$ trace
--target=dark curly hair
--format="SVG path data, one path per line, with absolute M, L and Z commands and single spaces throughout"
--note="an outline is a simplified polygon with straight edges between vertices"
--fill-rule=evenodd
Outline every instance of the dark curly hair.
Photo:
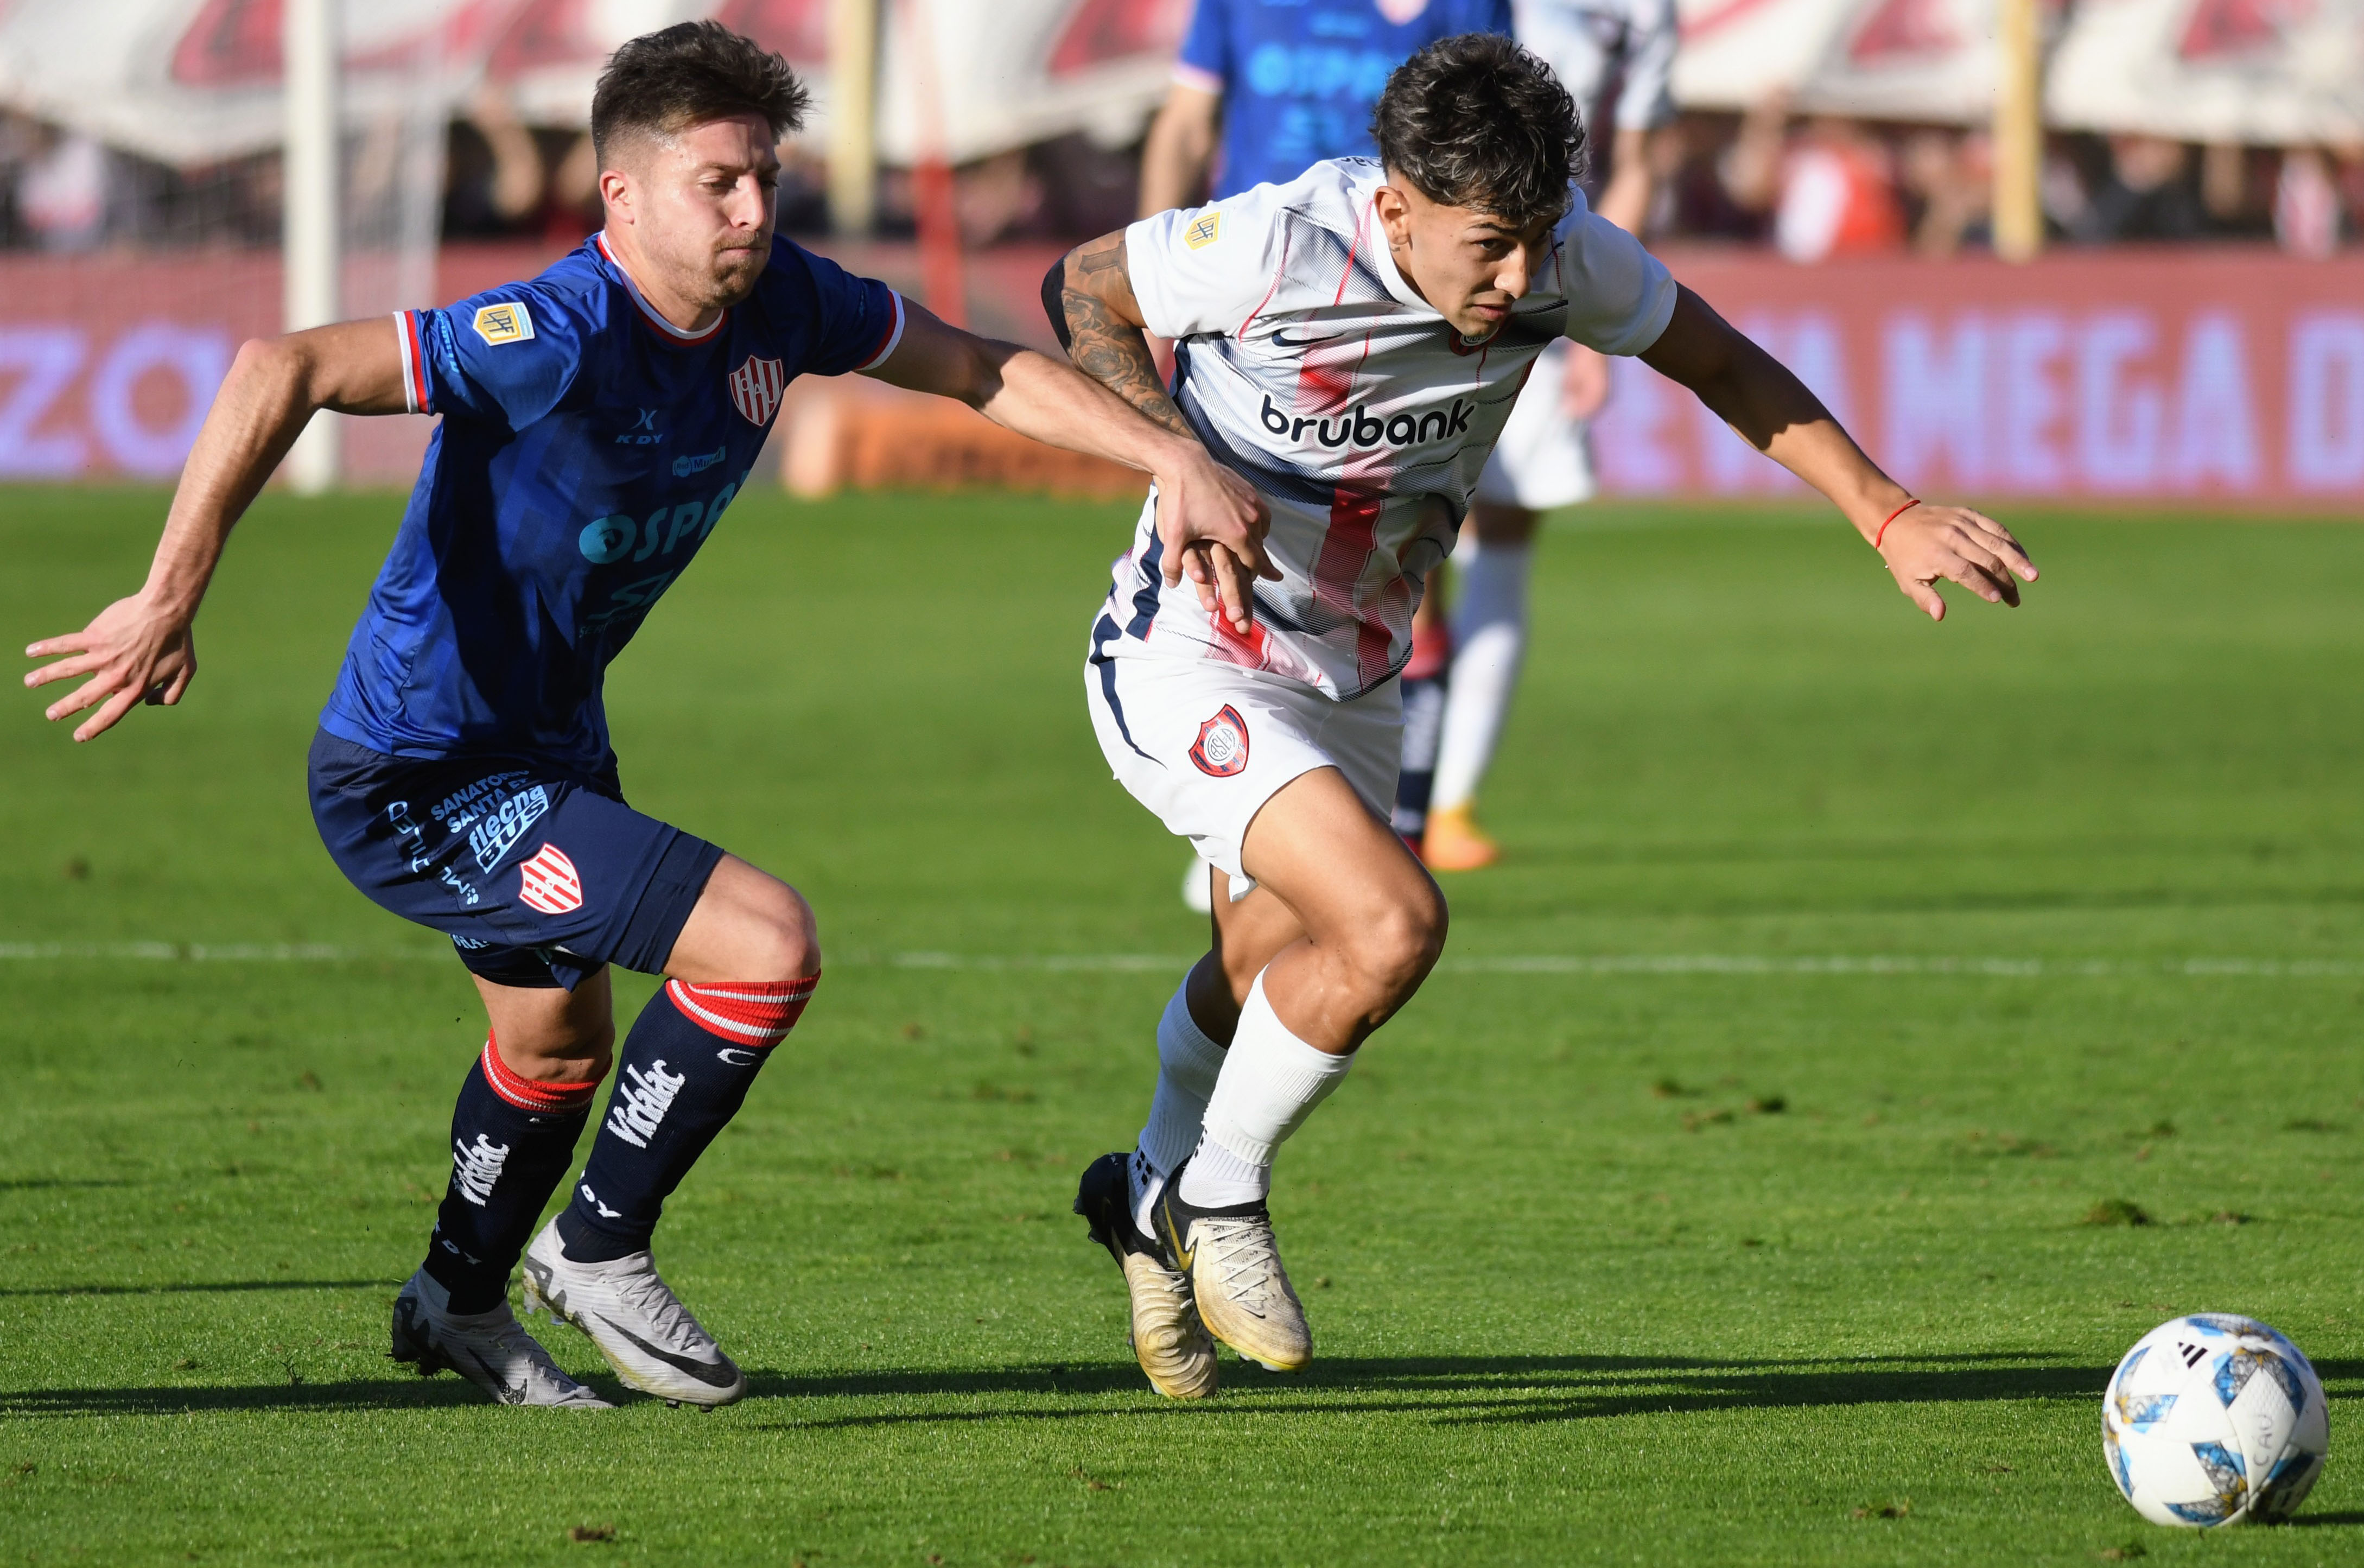
M 1516 227 L 1566 211 L 1571 183 L 1582 173 L 1586 138 L 1575 102 L 1547 65 L 1525 49 L 1500 34 L 1473 33 L 1446 38 L 1430 44 L 1391 73 L 1369 128 L 1387 168 L 1435 202 L 1483 210 Z
M 801 128 L 809 95 L 783 57 L 711 20 L 683 23 L 630 39 L 616 50 L 598 80 L 592 106 L 591 126 L 596 153 L 605 165 L 617 139 L 637 132 L 664 137 L 708 121 L 750 113 L 764 116 L 775 139 Z

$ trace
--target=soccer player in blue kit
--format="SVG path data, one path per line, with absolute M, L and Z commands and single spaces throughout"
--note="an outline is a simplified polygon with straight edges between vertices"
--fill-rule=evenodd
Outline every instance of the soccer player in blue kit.
M 395 543 L 353 636 L 310 755 L 311 800 L 323 841 L 350 880 L 385 908 L 448 934 L 483 996 L 491 1028 L 453 1111 L 452 1175 L 424 1261 L 395 1302 L 392 1354 L 426 1373 L 451 1367 L 506 1404 L 605 1406 L 516 1321 L 506 1289 L 523 1250 L 526 1302 L 580 1327 L 630 1387 L 708 1407 L 740 1398 L 745 1378 L 655 1272 L 649 1243 L 663 1201 L 733 1114 L 810 997 L 821 967 L 812 912 L 789 885 L 624 803 L 602 706 L 603 674 L 744 486 L 793 376 L 854 372 L 965 401 L 1009 429 L 1153 472 L 1177 567 L 1206 586 L 1212 544 L 1261 564 L 1264 504 L 1206 454 L 1062 363 L 953 330 L 892 293 L 775 237 L 778 140 L 798 125 L 807 96 L 783 60 L 713 23 L 687 23 L 628 41 L 608 63 L 592 110 L 607 229 L 539 277 L 461 302 L 246 344 L 211 408 L 180 482 L 147 584 L 77 633 L 32 644 L 28 687 L 87 678 L 46 711 L 51 721 L 88 711 L 74 737 L 90 740 L 139 703 L 177 704 L 196 669 L 190 629 L 229 531 L 316 410 L 442 415 Z M 611 1063 L 619 1079 L 568 1205 L 535 1236 Z M 608 964 L 667 976 L 616 1052 Z
M 1478 31 L 1511 33 L 1511 0 L 1197 0 L 1173 73 L 1174 84 L 1143 143 L 1141 217 L 1245 191 L 1260 184 L 1288 184 L 1318 161 L 1377 154 L 1367 126 L 1390 73 L 1406 59 L 1440 39 Z

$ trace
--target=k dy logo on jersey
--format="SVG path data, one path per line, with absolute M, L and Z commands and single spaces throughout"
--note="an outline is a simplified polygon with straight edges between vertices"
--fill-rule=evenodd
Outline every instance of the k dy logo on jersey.
M 1227 704 L 1214 715 L 1202 722 L 1197 741 L 1189 754 L 1191 761 L 1203 772 L 1217 778 L 1234 776 L 1244 770 L 1249 762 L 1250 740 L 1244 721 L 1233 706 Z
M 729 375 L 729 386 L 736 408 L 748 420 L 760 427 L 767 424 L 780 405 L 786 381 L 783 361 L 776 359 L 758 359 L 751 356 L 739 369 Z
M 564 914 L 580 908 L 584 902 L 582 883 L 573 861 L 553 844 L 546 843 L 536 854 L 519 864 L 521 875 L 520 900 L 530 908 L 550 915 Z

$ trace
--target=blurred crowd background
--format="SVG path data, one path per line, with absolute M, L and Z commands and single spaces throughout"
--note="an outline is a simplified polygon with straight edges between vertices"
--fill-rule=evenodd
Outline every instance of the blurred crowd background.
M 1994 7 L 1969 0 L 1689 0 L 1680 7 L 1682 39 L 1706 57 L 1674 73 L 1678 117 L 1647 145 L 1656 174 L 1648 239 L 1773 249 L 1799 263 L 1870 252 L 1946 256 L 1987 245 L 1992 171 L 1980 103 Z M 2072 0 L 2047 18 L 2055 55 L 2073 52 L 2087 12 L 2114 28 L 2083 51 L 2124 75 L 2091 110 L 2047 132 L 2042 196 L 2048 238 L 2068 245 L 2239 241 L 2326 255 L 2364 230 L 2364 12 L 2348 0 Z M 207 94 L 234 100 L 271 67 L 276 0 L 18 0 L 0 23 L 0 247 L 71 254 L 115 247 L 272 246 L 279 241 L 279 151 L 268 134 L 217 134 Z M 972 249 L 1010 241 L 1072 241 L 1129 220 L 1138 203 L 1142 140 L 1163 92 L 1159 51 L 1169 60 L 1188 22 L 1192 0 L 881 0 L 887 29 L 931 34 L 952 118 L 977 119 L 959 100 L 1034 96 L 1044 75 L 1074 90 L 1045 115 L 987 105 L 988 132 L 942 123 L 960 240 Z M 783 49 L 829 95 L 829 0 L 742 0 L 721 6 L 630 0 L 406 0 L 392 21 L 354 10 L 354 30 L 401 33 L 378 48 L 406 50 L 438 125 L 440 232 L 445 240 L 572 241 L 597 226 L 596 172 L 583 129 L 591 68 L 616 37 L 686 14 L 713 13 Z M 395 119 L 419 113 L 416 101 L 356 126 L 349 174 L 353 206 L 391 198 L 403 161 Z M 819 137 L 797 143 L 783 192 L 783 228 L 809 235 L 831 228 L 830 179 Z M 913 148 L 882 147 L 872 231 L 889 238 L 914 227 Z M 964 34 L 990 8 L 1003 32 L 1033 30 L 1031 72 L 975 61 Z M 1898 97 L 1863 85 L 1885 69 L 1909 99 L 1873 114 L 1836 112 L 1850 98 Z M 1779 28 L 1787 56 L 1723 34 Z M 2213 74 L 2218 107 L 2207 108 L 2181 77 Z M 914 49 L 888 40 L 886 70 L 910 75 Z M 184 138 L 152 121 L 177 108 L 194 128 Z M 880 112 L 898 113 L 897 86 L 887 84 Z M 2134 29 L 2125 12 L 2158 14 Z
M 586 120 L 598 70 L 625 38 L 708 17 L 785 54 L 814 93 L 808 128 L 786 148 L 785 230 L 955 320 L 1047 348 L 1038 281 L 1060 250 L 1163 206 L 1287 177 L 1363 125 L 1388 70 L 1424 36 L 1507 18 L 1571 81 L 1592 132 L 1588 183 L 1599 209 L 1643 234 L 1680 276 L 1781 358 L 1912 483 L 1979 496 L 2345 510 L 2364 506 L 2364 0 L 0 0 L 0 477 L 171 476 L 241 338 L 463 296 L 539 270 L 598 224 Z M 853 377 L 797 382 L 774 443 L 791 489 L 942 483 L 1130 490 L 1133 476 L 1046 469 L 1046 448 L 997 449 L 986 422 Z M 1737 497 L 1790 494 L 1789 476 L 1643 365 L 1618 360 L 1592 442 L 1609 494 Z M 341 453 L 316 482 L 406 483 L 428 436 L 425 420 L 332 420 Z M 285 39 L 315 37 L 334 106 L 287 89 Z M 332 230 L 334 258 L 317 264 L 286 236 Z

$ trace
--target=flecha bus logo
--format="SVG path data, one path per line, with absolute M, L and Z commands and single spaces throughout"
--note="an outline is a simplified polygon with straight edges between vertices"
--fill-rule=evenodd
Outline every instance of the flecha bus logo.
M 545 914 L 556 915 L 570 913 L 583 906 L 584 893 L 580 877 L 572 860 L 553 844 L 546 843 L 535 855 L 519 863 L 521 879 L 519 896 L 522 902 Z
M 1188 756 L 1198 768 L 1212 778 L 1235 777 L 1248 766 L 1251 740 L 1243 719 L 1233 706 L 1226 704 L 1214 715 L 1203 722 Z

